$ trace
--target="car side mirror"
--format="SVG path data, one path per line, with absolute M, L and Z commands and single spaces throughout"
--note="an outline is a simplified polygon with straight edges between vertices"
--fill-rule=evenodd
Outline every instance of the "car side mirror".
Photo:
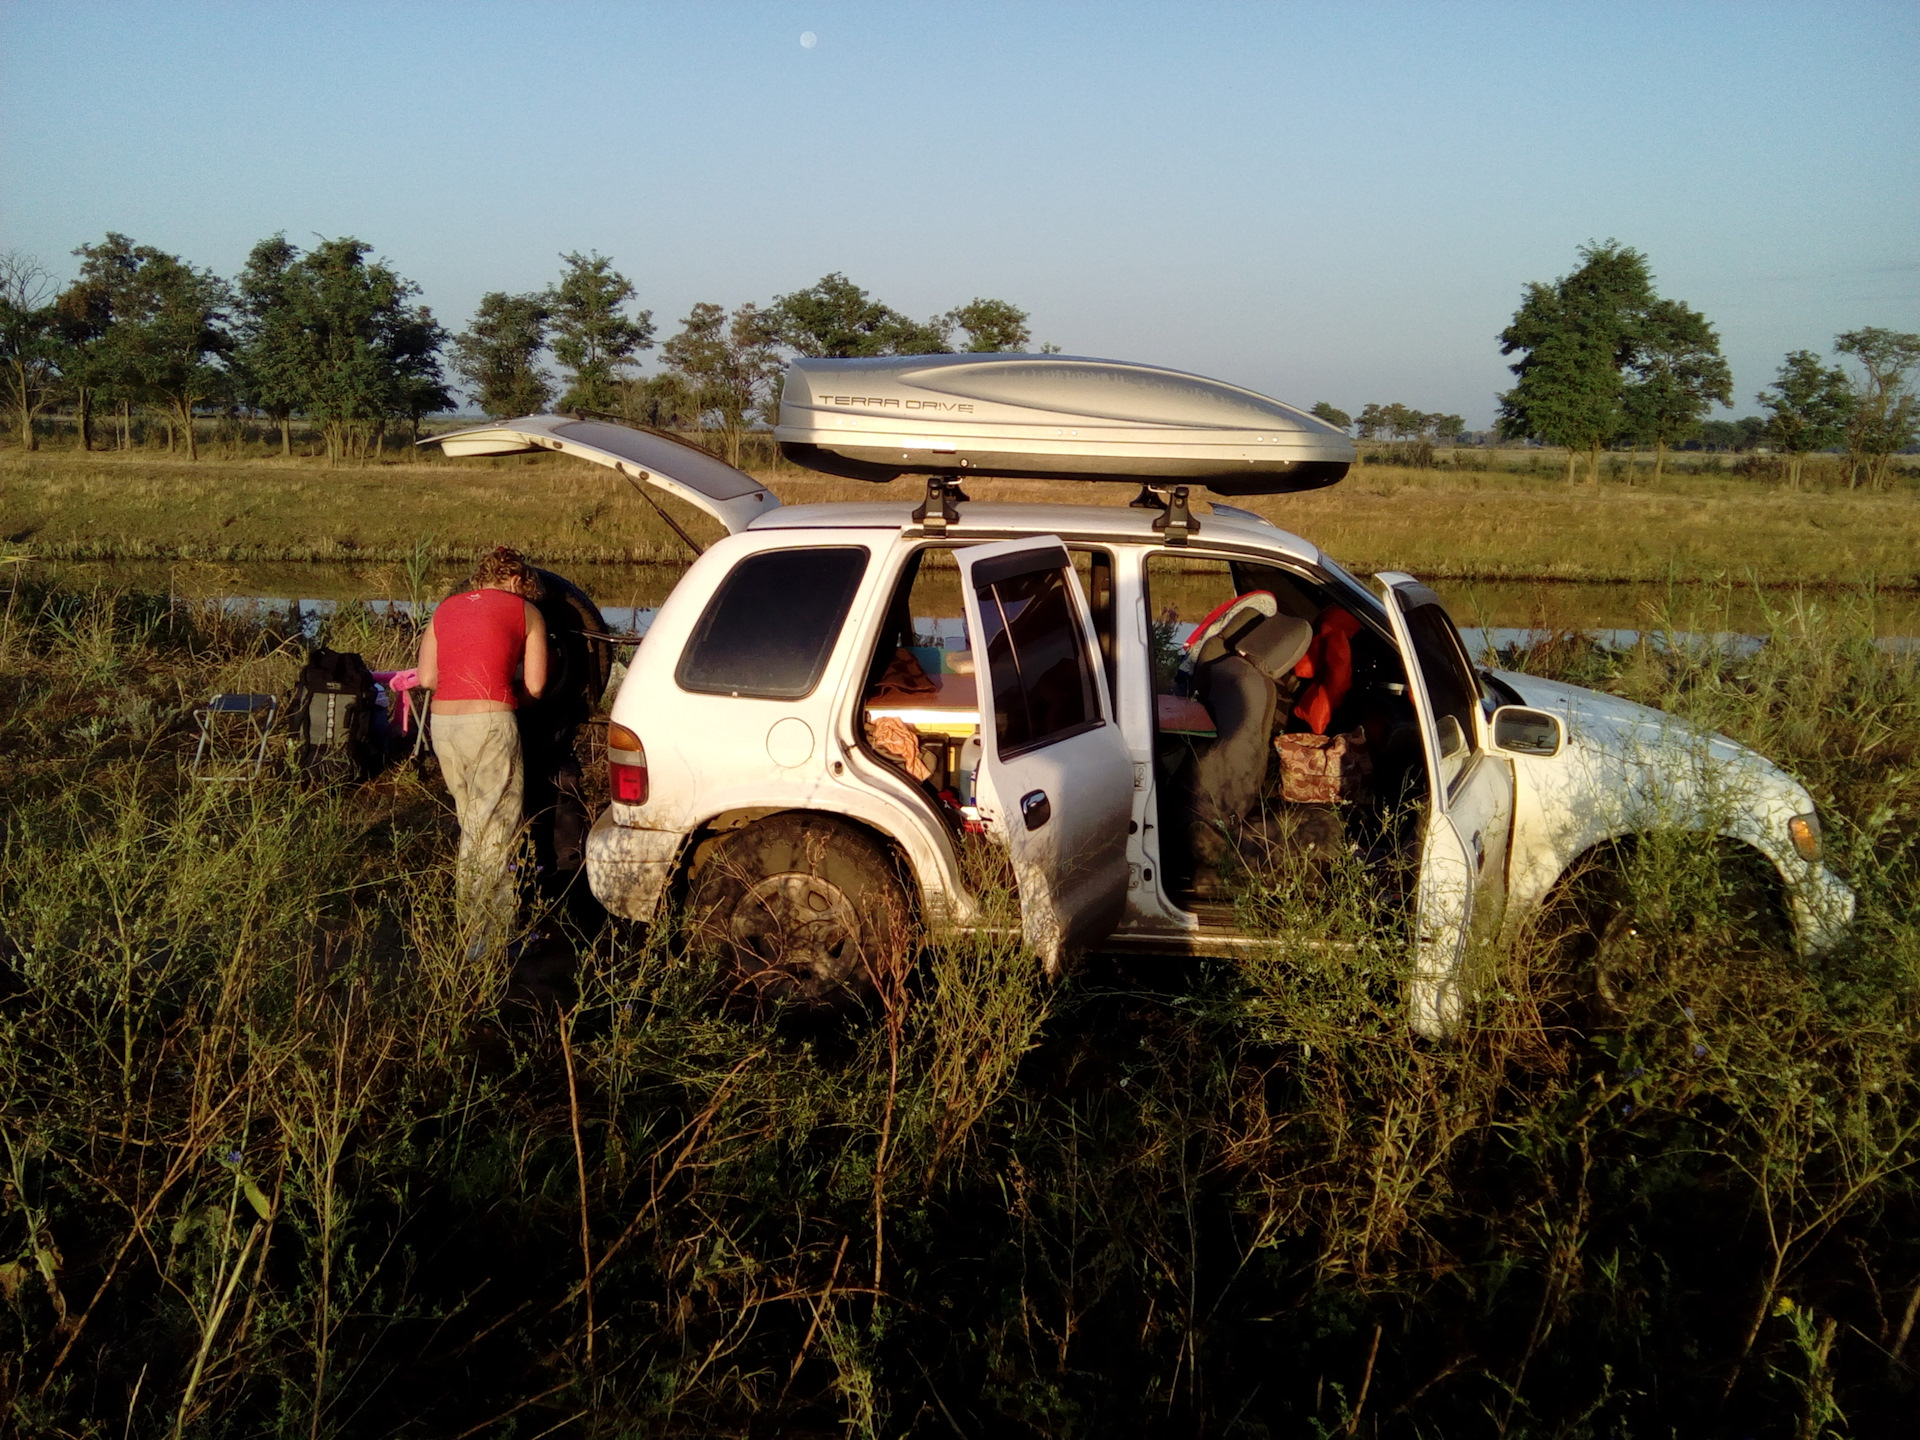
M 1565 744 L 1565 724 L 1561 717 L 1545 711 L 1509 704 L 1496 709 L 1491 719 L 1491 737 L 1495 748 L 1511 753 L 1535 757 L 1550 757 L 1558 754 Z
M 1439 753 L 1442 759 L 1448 759 L 1465 752 L 1468 746 L 1464 731 L 1456 717 L 1450 714 L 1440 716 L 1437 723 L 1437 736 Z

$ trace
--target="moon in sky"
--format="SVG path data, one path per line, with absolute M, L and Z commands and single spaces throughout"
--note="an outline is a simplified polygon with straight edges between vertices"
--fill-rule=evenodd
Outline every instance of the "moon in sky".
M 809 31 L 801 33 L 800 44 L 803 49 L 811 50 L 818 44 L 818 37 L 814 32 Z

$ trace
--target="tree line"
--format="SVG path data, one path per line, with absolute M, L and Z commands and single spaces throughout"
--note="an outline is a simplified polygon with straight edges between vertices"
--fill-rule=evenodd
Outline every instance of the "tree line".
M 1466 423 L 1460 415 L 1421 411 L 1397 402 L 1386 404 L 1368 403 L 1355 418 L 1327 401 L 1319 401 L 1310 409 L 1313 415 L 1343 431 L 1351 429 L 1359 440 L 1421 441 L 1451 443 L 1466 432 Z
M 563 254 L 558 279 L 538 292 L 486 294 L 465 330 L 452 335 L 418 299 L 420 290 L 353 236 L 321 241 L 306 251 L 277 234 L 258 243 L 233 281 L 116 232 L 77 249 L 78 273 L 63 289 L 30 257 L 0 254 L 0 393 L 25 448 L 37 446 L 36 421 L 56 404 L 72 407 L 80 448 L 90 450 L 103 423 L 129 446 L 135 413 L 150 418 L 197 456 L 196 416 L 252 414 L 275 422 L 286 454 L 296 418 L 320 431 L 330 460 L 368 454 L 399 426 L 415 439 L 423 416 L 453 407 L 455 381 L 488 416 L 547 410 L 606 414 L 662 428 L 718 431 L 734 464 L 746 431 L 776 415 L 781 371 L 788 355 L 841 357 L 1025 350 L 1031 343 L 1028 313 L 1006 300 L 980 298 L 920 321 L 879 300 L 838 272 L 762 304 L 696 303 L 660 347 L 661 373 L 639 376 L 638 357 L 655 348 L 657 328 L 631 280 L 599 252 Z M 1571 274 L 1531 285 L 1499 339 L 1517 382 L 1499 397 L 1499 434 L 1565 448 L 1570 483 L 1582 452 L 1595 479 L 1603 448 L 1650 446 L 1658 479 L 1669 447 L 1699 436 L 1721 445 L 1767 443 L 1787 456 L 1790 483 L 1797 486 L 1806 454 L 1843 448 L 1851 486 L 1889 484 L 1894 455 L 1914 445 L 1920 420 L 1912 379 L 1920 363 L 1920 336 L 1870 326 L 1835 336 L 1833 350 L 1853 371 L 1805 348 L 1790 353 L 1757 399 L 1766 417 L 1707 421 L 1715 404 L 1731 404 L 1731 376 L 1714 327 L 1688 304 L 1658 295 L 1647 256 L 1614 240 L 1584 246 Z M 1462 417 L 1370 402 L 1354 417 L 1323 400 L 1312 413 L 1361 439 L 1451 443 L 1466 431 Z
M 652 311 L 635 307 L 636 286 L 600 253 L 566 253 L 556 282 L 537 293 L 488 292 L 465 331 L 452 335 L 418 299 L 420 290 L 353 236 L 322 241 L 305 251 L 279 233 L 256 244 L 232 281 L 116 232 L 99 242 L 77 248 L 78 273 L 62 288 L 39 262 L 14 252 L 0 257 L 0 392 L 24 448 L 37 448 L 36 422 L 56 404 L 72 407 L 80 449 L 92 449 L 104 424 L 128 447 L 135 413 L 166 426 L 168 443 L 197 458 L 196 416 L 247 413 L 272 420 L 289 455 L 296 418 L 320 430 L 329 460 L 367 455 L 399 426 L 416 439 L 422 417 L 453 407 L 455 380 L 494 418 L 546 410 L 610 414 L 663 427 L 697 426 L 720 431 L 736 464 L 742 435 L 755 418 L 771 419 L 786 355 L 844 356 L 1021 350 L 1030 344 L 1029 315 L 1008 301 L 981 297 L 924 321 L 911 319 L 837 273 L 763 305 L 696 304 L 661 346 L 662 374 L 638 377 L 637 358 L 656 344 Z
M 1601 450 L 1623 445 L 1652 447 L 1658 479 L 1669 445 L 1699 433 L 1713 404 L 1732 404 L 1731 375 L 1712 324 L 1685 303 L 1657 295 L 1648 258 L 1611 239 L 1581 248 L 1578 268 L 1553 282 L 1530 282 L 1511 322 L 1498 336 L 1504 354 L 1521 356 L 1510 368 L 1517 383 L 1498 398 L 1501 435 L 1567 448 L 1567 480 L 1573 481 L 1579 452 L 1587 453 L 1589 478 L 1598 480 Z M 1855 362 L 1853 374 L 1805 348 L 1787 354 L 1773 382 L 1755 397 L 1767 414 L 1757 432 L 1788 457 L 1789 483 L 1797 487 L 1806 454 L 1843 448 L 1849 460 L 1849 488 L 1890 484 L 1894 455 L 1913 446 L 1920 433 L 1912 376 L 1920 363 L 1920 335 L 1868 327 L 1836 335 L 1832 351 Z
M 756 419 L 770 423 L 777 411 L 779 382 L 787 356 L 836 357 L 1023 351 L 1031 342 L 1028 313 L 1005 300 L 980 298 L 919 322 L 872 296 L 838 271 L 763 305 L 748 302 L 732 310 L 711 302 L 696 303 L 661 347 L 662 373 L 641 379 L 632 374 L 638 354 L 653 347 L 655 331 L 651 310 L 627 311 L 635 287 L 605 256 L 568 254 L 560 282 L 546 291 L 517 295 L 493 291 L 484 296 L 470 328 L 452 341 L 452 365 L 484 412 L 497 417 L 545 410 L 556 398 L 561 411 L 612 414 L 662 428 L 698 426 L 721 434 L 732 462 L 738 464 L 742 437 Z M 549 353 L 561 371 L 557 379 L 542 361 Z

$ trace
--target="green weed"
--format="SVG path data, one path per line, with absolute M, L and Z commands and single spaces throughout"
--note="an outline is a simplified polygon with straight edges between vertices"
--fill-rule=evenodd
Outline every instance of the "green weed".
M 464 960 L 451 921 L 452 833 L 439 798 L 404 770 L 353 792 L 316 791 L 277 770 L 250 786 L 185 780 L 190 704 L 217 689 L 286 689 L 302 642 L 286 625 L 140 595 L 72 591 L 16 574 L 0 658 L 0 1399 L 13 1429 L 48 1434 L 1381 1434 L 1891 1433 L 1915 1408 L 1920 992 L 1920 681 L 1911 658 L 1872 647 L 1868 596 L 1779 606 L 1768 646 L 1743 655 L 1651 643 L 1621 654 L 1566 640 L 1503 658 L 1661 704 L 1763 748 L 1814 786 L 1862 908 L 1853 940 L 1811 961 L 1754 933 L 1746 892 L 1706 848 L 1657 840 L 1615 857 L 1607 894 L 1645 919 L 1644 974 L 1595 1025 L 1567 947 L 1547 928 L 1484 957 L 1489 981 L 1458 1044 L 1418 1042 L 1405 1026 L 1406 933 L 1394 892 L 1352 857 L 1269 867 L 1240 884 L 1241 920 L 1265 938 L 1238 961 L 1087 963 L 1056 984 L 1020 949 L 1004 893 L 981 938 L 932 937 L 866 1016 L 836 1027 L 741 1016 L 668 925 L 567 931 L 573 971 L 548 988 Z M 414 644 L 410 625 L 348 608 L 330 619 L 329 642 L 393 662 Z

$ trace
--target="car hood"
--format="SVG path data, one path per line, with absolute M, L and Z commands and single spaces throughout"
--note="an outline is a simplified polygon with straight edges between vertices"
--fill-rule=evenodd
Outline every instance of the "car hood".
M 1799 783 L 1759 753 L 1721 734 L 1711 732 L 1661 710 L 1601 692 L 1524 673 L 1497 670 L 1492 673 L 1529 706 L 1558 714 L 1566 721 L 1569 743 L 1580 748 L 1644 754 L 1651 748 L 1698 754 L 1704 744 L 1706 755 L 1715 761 L 1753 767 L 1799 789 Z

